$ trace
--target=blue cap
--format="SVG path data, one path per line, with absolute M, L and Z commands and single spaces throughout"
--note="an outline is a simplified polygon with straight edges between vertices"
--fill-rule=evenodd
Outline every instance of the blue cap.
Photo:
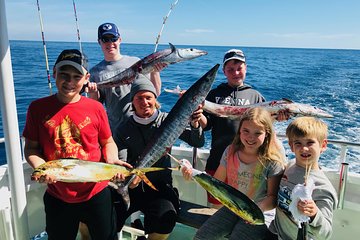
M 110 34 L 108 35 L 112 35 L 116 37 L 120 37 L 120 34 L 118 29 L 116 25 L 112 23 L 102 23 L 98 28 L 98 39 L 100 39 L 105 35 Z

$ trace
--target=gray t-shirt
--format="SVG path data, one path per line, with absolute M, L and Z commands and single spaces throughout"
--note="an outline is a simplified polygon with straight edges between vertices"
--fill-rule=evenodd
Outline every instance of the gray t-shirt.
M 267 182 L 268 178 L 282 174 L 284 170 L 284 166 L 280 162 L 274 161 L 268 161 L 265 166 L 258 161 L 250 164 L 246 164 L 240 161 L 240 165 L 238 171 L 238 176 L 237 180 L 238 190 L 245 194 L 250 198 L 256 203 L 261 202 L 267 195 Z M 227 158 L 230 147 L 229 145 L 225 150 L 221 159 L 220 164 L 226 168 L 227 166 Z
M 131 84 L 126 84 L 115 87 L 109 88 L 99 89 L 100 95 L 100 101 L 105 103 L 111 129 L 114 130 L 117 125 L 128 118 L 131 114 L 131 103 L 130 94 Z M 140 59 L 137 57 L 122 55 L 121 59 L 117 61 L 113 61 L 109 62 L 104 60 L 99 63 L 93 67 L 90 71 L 90 81 L 97 83 L 108 79 L 112 77 L 121 72 L 135 63 Z
M 281 181 L 278 196 L 278 201 L 276 211 L 275 219 L 270 226 L 270 230 L 274 233 L 278 234 L 279 239 L 287 240 L 296 239 L 298 231 L 298 224 L 293 220 L 291 212 L 289 210 L 289 206 L 291 202 L 291 194 L 294 187 L 298 184 L 304 183 L 305 169 L 295 164 L 295 161 L 291 161 L 287 166 Z M 328 239 L 331 237 L 333 212 L 337 204 L 337 195 L 335 189 L 322 170 L 311 170 L 309 177 L 314 181 L 315 187 L 312 193 L 312 198 L 318 207 L 318 211 L 314 219 L 309 224 L 308 231 L 310 239 Z

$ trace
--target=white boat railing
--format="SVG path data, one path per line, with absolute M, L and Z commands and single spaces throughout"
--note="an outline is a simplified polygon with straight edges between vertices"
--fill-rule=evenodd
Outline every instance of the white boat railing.
M 360 149 L 360 143 L 355 142 L 351 142 L 339 140 L 328 139 L 328 144 L 330 144 L 341 147 L 340 148 L 340 154 L 339 163 L 345 163 L 346 161 L 346 157 L 349 147 L 353 147 L 358 148 Z M 195 160 L 195 162 L 193 161 L 195 167 L 196 163 L 196 159 L 197 153 L 196 155 L 197 150 L 198 149 L 194 148 L 193 153 L 193 160 Z M 3 143 L 5 143 L 5 139 L 4 138 L 0 138 L 0 144 Z M 277 136 L 280 138 L 284 138 L 286 136 L 281 135 Z

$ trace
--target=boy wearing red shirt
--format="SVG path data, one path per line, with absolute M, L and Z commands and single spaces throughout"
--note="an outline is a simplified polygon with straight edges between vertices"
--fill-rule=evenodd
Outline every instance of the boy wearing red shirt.
M 118 159 L 118 153 L 116 145 L 112 137 L 106 113 L 102 105 L 97 101 L 84 97 L 79 94 L 84 84 L 88 82 L 90 76 L 86 56 L 77 49 L 63 50 L 58 57 L 53 70 L 53 75 L 56 80 L 57 94 L 36 100 L 31 103 L 28 110 L 26 122 L 23 134 L 25 138 L 25 158 L 34 169 L 45 162 L 62 158 L 75 158 L 89 161 L 113 163 L 131 167 Z M 110 191 L 107 187 L 107 181 L 95 183 L 71 183 L 57 182 L 55 177 L 50 175 L 43 175 L 39 181 L 47 183 L 48 187 L 44 196 L 44 201 L 46 216 L 46 230 L 50 239 L 75 239 L 77 234 L 80 220 L 88 225 L 92 239 L 112 239 L 116 236 L 115 219 L 111 198 Z M 118 173 L 117 177 L 123 179 L 122 175 Z

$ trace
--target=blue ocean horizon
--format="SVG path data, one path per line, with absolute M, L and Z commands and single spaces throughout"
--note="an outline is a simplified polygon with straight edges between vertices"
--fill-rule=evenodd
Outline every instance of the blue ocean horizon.
M 287 48 L 246 47 L 238 46 L 193 46 L 177 45 L 173 43 L 177 48 L 187 48 L 191 47 L 208 51 L 208 55 L 186 62 L 177 63 L 169 66 L 161 72 L 162 88 L 174 89 L 178 84 L 182 89 L 186 89 L 217 63 L 221 64 L 224 53 L 231 48 L 239 48 L 243 50 L 247 58 L 247 77 L 245 82 L 261 92 L 268 101 L 287 98 L 300 103 L 310 104 L 323 109 L 334 115 L 334 118 L 324 120 L 329 126 L 329 139 L 333 139 L 360 143 L 360 81 L 360 50 L 311 49 Z M 23 130 L 26 118 L 26 111 L 31 101 L 50 95 L 43 45 L 41 41 L 10 41 L 11 54 L 20 134 Z M 57 56 L 64 49 L 79 48 L 79 44 L 75 42 L 46 42 L 49 63 L 50 75 Z M 121 54 L 132 55 L 142 58 L 154 52 L 154 44 L 133 44 L 121 43 Z M 98 43 L 85 43 L 82 46 L 84 53 L 88 56 L 90 68 L 103 59 L 102 53 Z M 325 153 L 321 156 L 320 163 L 329 168 L 337 169 L 340 148 L 330 145 Z M 350 166 L 350 171 L 360 172 L 360 149 L 350 149 L 347 153 L 347 160 Z M 162 106 L 161 111 L 169 111 L 177 100 L 177 96 L 162 91 L 158 99 Z M 289 121 L 274 124 L 278 134 L 283 134 Z M 4 143 L 0 143 L 0 165 L 6 163 Z M 226 80 L 220 68 L 213 88 Z M 4 137 L 2 118 L 0 118 L 0 138 Z M 56 93 L 55 80 L 51 77 L 52 93 Z M 207 132 L 205 148 L 210 147 L 210 136 Z M 157 51 L 170 47 L 167 45 L 160 45 Z M 182 144 L 179 140 L 175 145 Z

